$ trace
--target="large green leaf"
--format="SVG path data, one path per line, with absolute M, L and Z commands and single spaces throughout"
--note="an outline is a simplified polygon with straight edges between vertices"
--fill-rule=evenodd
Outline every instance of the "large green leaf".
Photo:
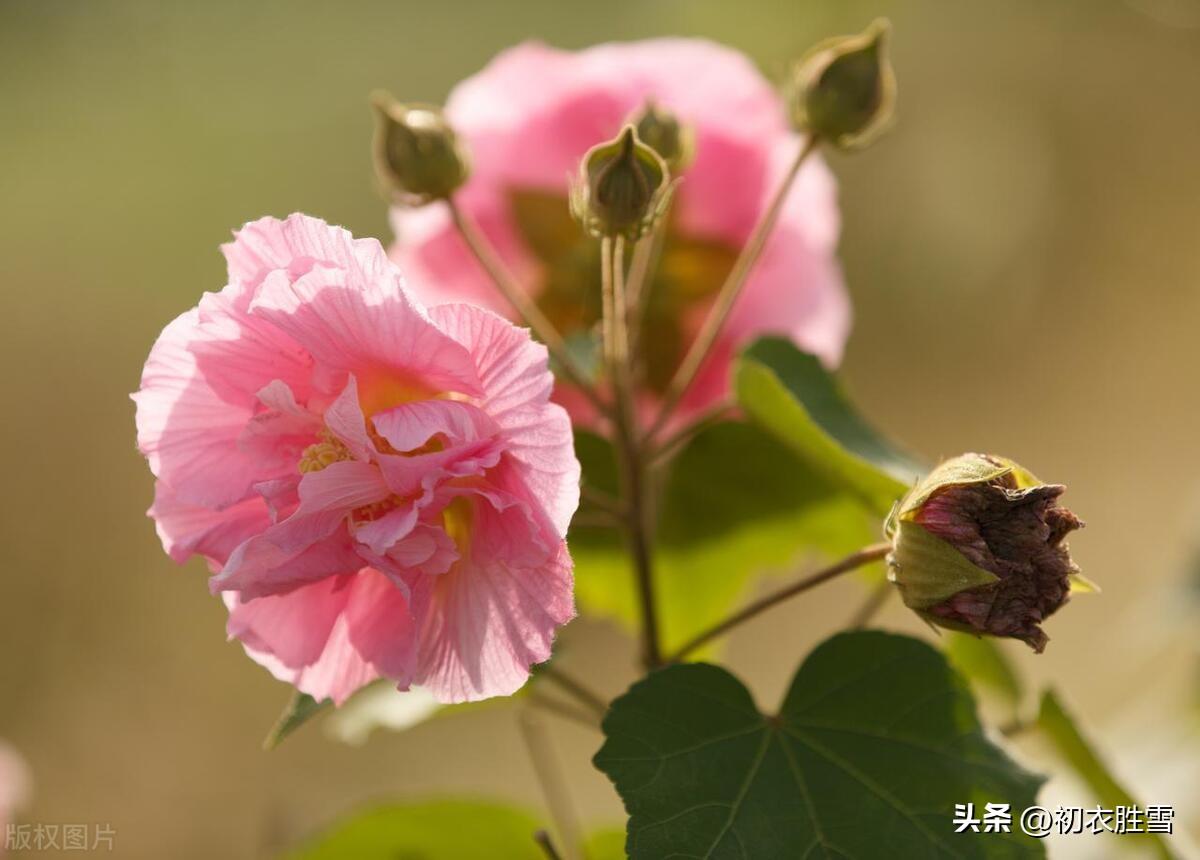
M 1141 806 L 1117 779 L 1078 727 L 1072 716 L 1064 707 L 1053 690 L 1046 690 L 1042 698 L 1037 719 L 1037 727 L 1059 755 L 1071 768 L 1095 793 L 1096 800 L 1106 808 Z M 1126 833 L 1121 838 L 1146 840 L 1152 845 L 1157 856 L 1169 860 L 1176 856 L 1160 835 L 1147 833 L 1137 834 Z
M 790 858 L 1027 858 L 1044 856 L 1041 843 L 1020 833 L 954 833 L 955 804 L 1009 803 L 1017 811 L 1033 803 L 1042 779 L 1021 769 L 983 736 L 970 692 L 939 652 L 918 640 L 873 631 L 839 634 L 818 647 L 800 668 L 777 715 L 760 714 L 745 686 L 723 669 L 707 664 L 676 665 L 653 673 L 614 702 L 603 725 L 607 738 L 594 763 L 612 779 L 628 811 L 627 850 L 633 860 L 693 857 L 770 860 Z
M 337 826 L 290 855 L 289 860 L 494 860 L 545 860 L 545 856 L 534 840 L 534 834 L 543 825 L 528 812 L 501 805 L 481 802 L 445 801 L 383 807 L 360 814 Z
M 755 426 L 728 422 L 703 431 L 673 463 L 663 488 L 655 550 L 655 578 L 664 644 L 671 649 L 727 615 L 744 595 L 755 573 L 789 571 L 797 561 L 845 554 L 877 538 L 880 523 L 851 496 L 832 487 L 827 480 L 798 459 L 788 448 Z M 639 615 L 627 553 L 615 529 L 572 526 L 569 542 L 576 568 L 576 592 L 582 609 L 636 625 Z M 611 448 L 605 441 L 589 433 L 577 433 L 577 452 L 583 465 L 585 484 L 610 493 L 617 491 Z
M 859 416 L 837 382 L 815 356 L 802 352 L 783 338 L 762 338 L 743 352 L 736 365 L 735 386 L 739 402 L 747 415 L 793 449 L 804 462 L 823 474 L 835 486 L 851 490 L 879 515 L 886 515 L 896 501 L 910 489 L 923 470 L 919 464 L 887 441 Z

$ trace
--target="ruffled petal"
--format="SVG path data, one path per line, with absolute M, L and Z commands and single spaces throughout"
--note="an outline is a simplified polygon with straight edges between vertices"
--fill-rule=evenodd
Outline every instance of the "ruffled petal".
M 554 379 L 547 369 L 547 353 L 545 347 L 532 341 L 528 333 L 489 312 L 466 304 L 434 306 L 429 313 L 441 329 L 467 348 L 473 357 L 484 393 L 480 400 L 481 407 L 500 427 L 504 436 L 506 453 L 521 464 L 520 478 L 544 507 L 560 536 L 564 536 L 579 502 L 580 465 L 575 455 L 570 419 L 563 407 L 549 401 Z
M 301 343 L 324 367 L 355 373 L 362 396 L 367 396 L 371 385 L 394 385 L 429 394 L 456 391 L 466 394 L 478 393 L 469 355 L 456 343 L 442 334 L 405 292 L 398 273 L 388 262 L 385 270 L 372 274 L 360 269 L 341 269 L 319 264 L 297 279 L 291 280 L 286 272 L 277 270 L 266 277 L 251 305 L 251 313 L 269 321 Z
M 271 526 L 273 521 L 267 504 L 262 497 L 254 496 L 222 510 L 215 510 L 182 502 L 164 482 L 157 482 L 155 489 L 155 501 L 147 513 L 155 520 L 156 531 L 165 550 L 174 561 L 181 564 L 196 553 L 222 566 L 238 545 Z
M 242 641 L 249 655 L 279 678 L 319 700 L 330 698 L 339 706 L 357 690 L 380 677 L 388 677 L 402 688 L 407 688 L 415 657 L 414 629 L 405 591 L 376 570 L 366 569 L 299 588 L 285 594 L 245 601 L 235 594 L 226 597 L 230 608 L 229 635 Z
M 200 373 L 192 346 L 200 337 L 198 312 L 194 309 L 179 316 L 164 329 L 152 349 L 145 366 L 139 391 L 134 396 L 139 449 L 146 456 L 153 474 L 170 485 L 179 499 L 202 507 L 221 508 L 246 498 L 252 483 L 272 476 L 262 474 L 254 458 L 239 448 L 238 440 L 254 412 L 254 396 L 239 404 L 225 401 Z
M 214 592 L 235 590 L 250 598 L 275 593 L 321 578 L 346 573 L 364 566 L 346 524 L 347 517 L 354 510 L 386 499 L 391 494 L 375 465 L 356 461 L 342 461 L 304 476 L 299 485 L 300 505 L 291 516 L 248 540 L 235 550 L 220 573 L 211 579 L 210 586 Z
M 387 267 L 378 242 L 372 239 L 356 239 L 344 228 L 332 226 L 320 219 L 295 212 L 285 220 L 265 217 L 249 223 L 235 233 L 235 241 L 221 246 L 233 286 L 229 295 L 238 310 L 245 313 L 255 292 L 270 273 L 281 270 L 292 280 L 299 278 L 318 264 L 359 271 L 367 279 L 384 273 Z
M 367 429 L 360 402 L 356 377 L 350 375 L 344 389 L 324 412 L 324 424 L 353 454 L 357 459 L 366 460 L 370 458 L 373 448 Z
M 428 687 L 440 702 L 461 702 L 514 693 L 526 682 L 532 665 L 548 660 L 557 628 L 574 617 L 572 565 L 564 542 L 558 541 L 547 549 L 538 549 L 527 510 L 518 505 L 496 507 L 496 497 L 476 497 L 468 555 L 441 576 L 413 578 L 413 610 L 420 623 L 420 648 L 415 683 Z

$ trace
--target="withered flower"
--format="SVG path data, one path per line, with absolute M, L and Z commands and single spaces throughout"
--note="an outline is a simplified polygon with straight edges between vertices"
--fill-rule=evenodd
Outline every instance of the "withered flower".
M 1040 654 L 1049 639 L 1039 625 L 1067 601 L 1078 569 L 1071 559 L 1064 538 L 1084 524 L 1058 501 L 1066 487 L 1043 483 L 1012 461 L 988 455 L 966 454 L 941 463 L 898 505 L 887 526 L 894 547 L 888 558 L 890 580 L 899 587 L 904 603 L 933 624 L 977 634 L 1021 639 Z

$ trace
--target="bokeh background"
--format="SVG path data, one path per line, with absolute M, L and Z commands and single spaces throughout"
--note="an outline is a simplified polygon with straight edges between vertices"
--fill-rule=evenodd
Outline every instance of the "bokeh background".
M 163 554 L 146 518 L 152 480 L 133 444 L 133 391 L 147 350 L 163 324 L 224 281 L 217 245 L 245 220 L 302 209 L 366 235 L 387 236 L 385 211 L 371 180 L 367 92 L 382 85 L 403 98 L 437 101 L 502 47 L 533 36 L 566 47 L 663 34 L 704 35 L 745 49 L 771 77 L 819 37 L 857 30 L 878 13 L 892 17 L 901 100 L 894 133 L 863 155 L 833 158 L 845 208 L 842 253 L 858 316 L 843 374 L 867 414 L 926 458 L 972 449 L 1001 452 L 1070 485 L 1069 503 L 1089 524 L 1072 546 L 1083 569 L 1105 587 L 1049 623 L 1053 644 L 1042 658 L 1009 649 L 1032 679 L 1054 679 L 1127 780 L 1148 802 L 1172 804 L 1195 824 L 1200 801 L 1195 710 L 1197 591 L 1191 561 L 1200 542 L 1200 337 L 1200 3 L 1190 0 L 1011 0 L 1000 2 L 617 0 L 602 3 L 524 2 L 114 2 L 110 0 L 0 0 L 0 732 L 30 760 L 36 785 L 25 821 L 111 824 L 119 857 L 252 859 L 270 854 L 363 801 L 427 794 L 501 796 L 542 804 L 507 705 L 471 711 L 348 748 L 312 725 L 268 755 L 259 744 L 289 692 L 223 639 L 224 608 L 208 595 L 199 563 L 178 570 Z M 726 657 L 766 704 L 777 700 L 798 660 L 860 597 L 850 580 L 779 610 L 732 639 Z M 570 660 L 608 693 L 629 682 L 634 648 L 609 624 L 580 621 L 569 630 Z M 617 797 L 587 762 L 599 741 L 584 729 L 558 724 L 551 729 L 587 822 L 620 821 Z M 894 605 L 881 618 L 886 626 L 919 633 L 922 629 Z M 1054 856 L 1099 856 L 1077 838 Z

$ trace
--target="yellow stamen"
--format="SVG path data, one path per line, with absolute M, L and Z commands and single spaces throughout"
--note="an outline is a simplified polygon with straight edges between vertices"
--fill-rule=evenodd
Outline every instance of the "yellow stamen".
M 474 511 L 472 501 L 466 497 L 460 496 L 454 499 L 442 512 L 445 533 L 453 540 L 461 556 L 465 557 L 468 553 L 473 525 Z
M 351 459 L 351 454 L 344 444 L 327 429 L 322 429 L 318 435 L 322 441 L 313 444 L 304 449 L 298 465 L 298 471 L 302 474 L 319 471 L 336 462 Z

